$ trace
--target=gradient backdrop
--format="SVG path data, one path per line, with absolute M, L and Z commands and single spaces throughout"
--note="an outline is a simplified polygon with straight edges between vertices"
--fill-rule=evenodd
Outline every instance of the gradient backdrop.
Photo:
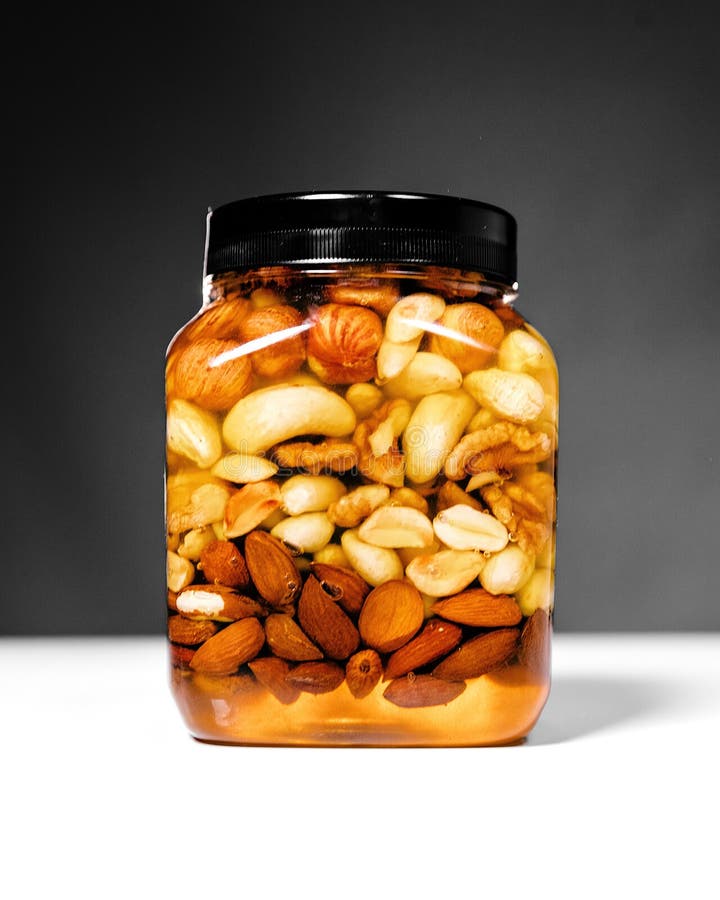
M 719 125 L 720 71 L 716 27 L 703 6 L 651 3 L 536 5 L 443 2 L 424 12 L 419 4 L 298 4 L 292 7 L 208 4 L 160 23 L 106 11 L 104 20 L 73 20 L 69 9 L 10 22 L 14 45 L 5 141 L 14 156 L 6 188 L 10 282 L 5 299 L 5 379 L 2 452 L 5 571 L 2 580 L 3 633 L 160 633 L 164 622 L 162 493 L 164 351 L 170 337 L 199 307 L 206 208 L 244 196 L 285 190 L 368 188 L 459 194 L 504 206 L 519 219 L 520 308 L 555 346 L 562 376 L 557 623 L 559 630 L 717 629 L 720 625 L 720 481 L 718 464 L 720 371 Z

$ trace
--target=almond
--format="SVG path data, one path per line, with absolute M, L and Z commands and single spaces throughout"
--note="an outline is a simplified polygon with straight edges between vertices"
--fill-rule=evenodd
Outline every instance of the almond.
M 453 650 L 459 643 L 462 637 L 462 629 L 456 625 L 436 620 L 428 622 L 420 634 L 390 656 L 387 665 L 385 675 L 386 679 L 394 679 L 416 670 L 436 660 Z
M 311 571 L 320 583 L 324 591 L 329 594 L 331 599 L 337 601 L 345 611 L 351 614 L 359 613 L 370 588 L 367 584 L 354 570 L 344 567 L 315 562 L 311 564 Z
M 417 676 L 408 676 L 393 681 L 385 690 L 384 697 L 389 701 L 399 707 L 412 708 L 445 705 L 452 701 L 464 691 L 466 686 L 464 682 L 449 682 L 440 680 L 430 675 L 421 675 Z
M 185 646 L 170 644 L 170 657 L 172 666 L 178 668 L 187 669 L 194 655 L 195 650 Z
M 199 644 L 211 637 L 217 632 L 218 627 L 212 620 L 195 620 L 179 615 L 168 617 L 168 637 L 171 642 L 191 646 Z
M 230 538 L 242 536 L 251 531 L 263 522 L 272 512 L 280 507 L 282 501 L 280 488 L 277 482 L 270 480 L 257 483 L 251 483 L 246 485 L 230 497 L 225 510 L 224 523 L 226 536 Z
M 310 575 L 305 584 L 298 605 L 298 617 L 303 629 L 311 639 L 321 647 L 330 658 L 339 660 L 348 658 L 357 648 L 359 641 L 359 634 L 352 622 L 339 606 L 329 598 L 314 575 Z
M 259 375 L 270 378 L 283 378 L 295 373 L 305 360 L 305 344 L 303 332 L 303 317 L 297 309 L 289 306 L 270 306 L 252 311 L 241 323 L 239 329 L 241 339 L 248 343 L 247 350 L 251 350 L 250 357 L 253 370 Z
M 230 541 L 216 540 L 205 547 L 201 554 L 199 567 L 209 583 L 221 584 L 232 587 L 247 588 L 249 584 L 250 578 L 244 558 L 237 547 Z
M 345 672 L 347 684 L 350 691 L 356 699 L 361 699 L 370 694 L 379 681 L 382 675 L 382 662 L 378 654 L 374 650 L 366 649 L 353 655 L 348 661 Z
M 521 610 L 513 597 L 506 595 L 493 595 L 483 589 L 471 589 L 435 603 L 432 608 L 432 613 L 450 621 L 470 626 L 487 628 L 518 625 L 522 618 Z
M 302 578 L 290 553 L 278 539 L 263 531 L 253 531 L 246 538 L 244 547 L 246 564 L 255 587 L 266 602 L 277 609 L 293 602 L 299 594 L 302 586 Z
M 520 647 L 518 655 L 519 661 L 538 681 L 544 682 L 549 678 L 550 672 L 551 622 L 547 612 L 542 609 L 537 609 L 526 622 L 522 630 Z
M 350 384 L 371 380 L 376 374 L 375 356 L 382 342 L 383 330 L 381 319 L 371 309 L 350 309 L 343 305 L 330 303 L 319 308 L 314 315 L 314 324 L 308 336 L 308 362 L 311 369 L 325 382 L 331 384 Z
M 249 662 L 249 667 L 258 682 L 275 696 L 278 701 L 286 705 L 293 703 L 299 698 L 300 692 L 297 688 L 292 686 L 286 679 L 291 670 L 289 664 L 283 659 L 276 657 L 262 657 Z
M 197 403 L 204 408 L 216 411 L 226 410 L 245 395 L 251 387 L 252 373 L 251 364 L 240 343 L 236 341 L 205 338 L 189 344 L 178 357 L 174 369 L 174 389 L 177 396 Z
M 292 686 L 309 693 L 318 694 L 331 692 L 341 685 L 344 679 L 344 671 L 337 663 L 325 662 L 306 662 L 299 665 L 291 670 L 285 680 Z
M 263 646 L 265 639 L 263 628 L 256 618 L 245 618 L 230 625 L 206 641 L 195 653 L 190 664 L 192 669 L 212 675 L 229 675 L 237 671 L 240 666 L 254 658 Z
M 437 666 L 432 672 L 435 677 L 449 681 L 460 681 L 481 676 L 505 664 L 516 652 L 520 631 L 515 628 L 503 628 L 480 635 L 469 640 Z
M 226 622 L 234 621 L 252 616 L 263 616 L 266 612 L 263 607 L 254 599 L 237 593 L 230 588 L 220 585 L 193 585 L 178 593 L 176 600 L 176 607 L 179 612 L 190 618 L 197 619 L 210 619 L 215 621 Z
M 307 637 L 292 617 L 284 614 L 271 614 L 265 622 L 266 641 L 275 655 L 288 660 L 299 661 L 317 660 L 323 658 L 323 654 Z
M 406 643 L 418 632 L 424 620 L 424 604 L 419 591 L 409 583 L 398 580 L 390 580 L 374 588 L 366 599 L 359 617 L 359 630 L 365 643 L 382 653 L 389 653 L 398 649 Z

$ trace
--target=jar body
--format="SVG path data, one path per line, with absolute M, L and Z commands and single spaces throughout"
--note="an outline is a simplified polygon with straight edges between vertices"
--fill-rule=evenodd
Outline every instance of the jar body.
M 167 438 L 168 630 L 173 694 L 191 733 L 199 739 L 246 744 L 456 746 L 505 744 L 519 741 L 532 730 L 549 692 L 554 570 L 558 378 L 550 346 L 514 308 L 509 288 L 484 281 L 481 275 L 428 266 L 335 266 L 273 267 L 209 277 L 203 309 L 173 340 L 167 358 Z

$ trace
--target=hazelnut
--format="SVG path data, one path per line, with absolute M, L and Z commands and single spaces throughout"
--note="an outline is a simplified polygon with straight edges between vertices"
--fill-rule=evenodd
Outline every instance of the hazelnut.
M 268 306 L 263 308 L 256 309 L 247 316 L 240 325 L 240 337 L 245 342 L 258 341 L 258 346 L 250 355 L 253 370 L 259 375 L 270 378 L 279 378 L 286 377 L 297 371 L 305 360 L 305 344 L 303 335 L 295 331 L 286 336 L 281 333 L 302 326 L 303 318 L 297 309 L 287 306 Z
M 340 304 L 329 304 L 318 309 L 314 317 L 314 325 L 308 336 L 308 361 L 311 369 L 325 382 L 331 384 L 350 384 L 369 380 L 376 375 L 375 357 L 383 338 L 382 321 L 372 310 L 360 307 L 349 308 Z

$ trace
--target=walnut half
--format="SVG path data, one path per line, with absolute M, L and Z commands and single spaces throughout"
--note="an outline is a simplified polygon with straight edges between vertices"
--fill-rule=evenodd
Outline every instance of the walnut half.
M 462 479 L 467 475 L 476 475 L 483 472 L 499 472 L 508 471 L 520 465 L 540 462 L 548 458 L 552 449 L 551 437 L 542 432 L 532 432 L 525 427 L 508 422 L 498 422 L 484 429 L 470 433 L 460 440 L 448 457 L 445 464 L 445 473 L 448 479 L 455 481 Z

